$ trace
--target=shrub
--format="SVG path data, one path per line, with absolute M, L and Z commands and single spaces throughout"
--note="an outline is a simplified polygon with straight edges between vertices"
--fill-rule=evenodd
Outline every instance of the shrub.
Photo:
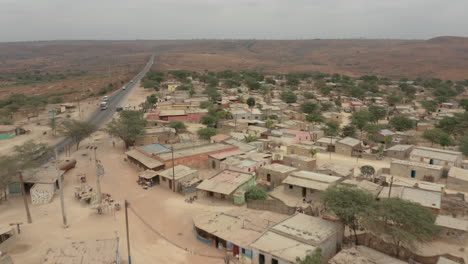
M 266 191 L 263 187 L 259 186 L 255 186 L 245 193 L 247 199 L 256 200 L 266 200 L 268 196 L 268 195 Z

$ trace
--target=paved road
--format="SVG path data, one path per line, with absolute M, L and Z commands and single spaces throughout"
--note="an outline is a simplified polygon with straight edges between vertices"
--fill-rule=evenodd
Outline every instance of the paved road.
M 116 111 L 116 107 L 123 106 L 122 102 L 125 97 L 131 90 L 135 88 L 137 83 L 141 80 L 150 69 L 154 62 L 155 55 L 152 55 L 148 62 L 145 66 L 144 69 L 133 78 L 133 82 L 131 82 L 125 85 L 127 87 L 125 91 L 121 88 L 109 95 L 108 108 L 107 110 L 100 110 L 99 108 L 93 112 L 87 121 L 93 124 L 98 128 L 102 126 L 108 122 L 112 117 Z M 59 152 L 62 152 L 65 146 L 69 144 L 74 144 L 73 140 L 68 138 L 61 141 L 55 146 Z

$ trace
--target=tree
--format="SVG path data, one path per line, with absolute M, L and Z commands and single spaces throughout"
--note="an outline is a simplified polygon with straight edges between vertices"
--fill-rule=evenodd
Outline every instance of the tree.
M 344 185 L 338 185 L 338 186 L 326 189 L 322 196 L 326 210 L 334 213 L 344 225 L 348 227 L 353 231 L 355 239 L 355 243 L 358 244 L 357 232 L 361 226 L 361 219 L 367 217 L 375 200 L 372 194 L 357 188 Z
M 143 117 L 143 113 L 139 111 L 125 110 L 121 111 L 118 119 L 114 119 L 108 124 L 106 128 L 106 132 L 112 136 L 118 137 L 124 141 L 126 149 L 134 143 L 138 136 L 144 135 L 145 131 L 146 121 Z
M 373 167 L 369 165 L 365 165 L 360 168 L 361 174 L 365 176 L 366 177 L 370 177 L 374 175 L 375 174 L 375 170 L 374 167 Z
M 52 129 L 53 135 L 56 135 L 57 123 L 57 119 L 55 118 L 55 114 L 53 114 L 53 115 L 49 120 L 47 125 Z
M 385 240 L 389 240 L 395 248 L 395 254 L 398 258 L 401 246 L 413 248 L 415 241 L 425 242 L 431 240 L 440 230 L 438 226 L 434 224 L 435 220 L 435 216 L 430 209 L 425 208 L 419 204 L 412 202 L 403 200 L 399 198 L 388 198 L 375 203 L 371 214 L 365 218 L 364 225 L 369 231 Z
M 265 121 L 265 124 L 266 128 L 270 129 L 271 128 L 273 127 L 274 123 L 274 121 L 269 119 Z
M 309 92 L 304 92 L 303 95 L 306 99 L 316 99 L 316 97 L 313 93 Z
M 169 127 L 173 128 L 175 129 L 177 133 L 182 130 L 185 130 L 186 129 L 186 125 L 181 121 L 174 120 L 169 123 Z
M 298 256 L 296 259 L 296 263 L 299 264 L 319 264 L 323 263 L 322 258 L 322 250 L 321 248 L 317 248 L 312 255 L 307 255 L 304 259 L 300 259 Z
M 213 107 L 213 103 L 209 101 L 205 101 L 200 103 L 200 108 L 205 109 L 207 109 Z
M 297 101 L 297 96 L 291 91 L 284 91 L 286 92 L 282 92 L 280 96 L 283 101 L 289 104 L 294 103 Z
M 306 120 L 307 122 L 316 123 L 322 123 L 326 120 L 325 119 L 322 115 L 318 114 L 310 114 L 306 116 Z
M 247 143 L 248 143 L 258 140 L 258 137 L 253 136 L 249 135 L 244 137 L 246 138 L 245 139 Z
M 268 195 L 266 191 L 263 187 L 259 186 L 255 186 L 251 188 L 251 189 L 247 191 L 245 195 L 247 199 L 256 200 L 266 200 L 268 197 Z
M 390 120 L 389 124 L 398 131 L 406 131 L 414 128 L 415 125 L 413 120 L 412 120 L 405 116 L 395 116 Z
M 339 133 L 339 123 L 337 122 L 332 121 L 330 122 L 325 123 L 325 130 L 324 128 L 325 135 L 332 137 L 337 136 Z
M 462 153 L 466 156 L 468 156 L 468 136 L 464 136 L 459 139 L 459 148 Z
M 306 114 L 311 114 L 315 113 L 318 109 L 318 108 L 317 104 L 310 102 L 303 102 L 305 103 L 301 104 L 301 111 Z
M 147 95 L 146 101 L 152 106 L 157 103 L 158 99 L 156 94 L 152 94 L 148 96 Z
M 449 135 L 440 129 L 436 128 L 432 129 L 424 130 L 423 137 L 431 142 L 431 146 L 435 143 L 439 143 L 441 138 L 445 136 L 442 135 L 444 134 L 448 136 Z
M 255 106 L 255 102 L 256 103 L 254 98 L 253 97 L 249 97 L 247 100 L 247 105 L 251 108 L 253 108 Z
M 215 127 L 218 121 L 218 118 L 216 116 L 212 115 L 206 115 L 202 117 L 201 122 L 203 124 L 209 127 Z
M 369 111 L 373 117 L 373 120 L 377 121 L 378 120 L 382 119 L 387 116 L 387 111 L 384 107 L 372 105 L 369 107 Z
M 429 113 L 432 113 L 437 111 L 438 103 L 436 101 L 430 100 L 432 101 L 422 101 L 421 104 L 424 109 Z
M 465 99 L 461 99 L 460 102 L 460 106 L 461 106 L 466 110 L 464 111 L 468 111 L 468 99 L 464 98 Z
M 317 151 L 315 148 L 312 148 L 309 150 L 309 154 L 310 153 L 312 157 L 316 155 Z
M 350 124 L 351 125 L 344 126 L 341 133 L 342 137 L 356 137 L 356 127 L 354 125 Z
M 97 128 L 96 126 L 87 121 L 69 120 L 65 120 L 61 125 L 61 132 L 63 136 L 73 139 L 76 145 L 76 146 L 77 151 L 79 147 L 79 143 L 84 139 L 92 134 Z
M 362 111 L 355 112 L 352 114 L 351 119 L 351 124 L 353 125 L 361 131 L 362 131 L 367 124 L 372 121 L 374 117 L 373 116 L 370 112 L 365 110 L 360 110 Z
M 214 128 L 208 127 L 206 128 L 202 128 L 198 129 L 197 134 L 199 137 L 199 138 L 203 139 L 208 140 L 213 136 L 217 134 L 217 130 Z
M 266 84 L 270 84 L 275 85 L 276 83 L 276 82 L 273 78 L 269 77 L 271 78 L 266 78 L 265 81 Z
M 0 202 L 1 204 L 2 197 L 6 197 L 6 189 L 8 186 L 12 177 L 16 172 L 17 170 L 16 161 L 14 157 L 8 156 L 0 156 Z

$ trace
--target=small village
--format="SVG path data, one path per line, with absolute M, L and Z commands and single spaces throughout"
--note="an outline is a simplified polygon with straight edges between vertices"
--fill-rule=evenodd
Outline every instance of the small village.
M 468 261 L 468 123 L 468 81 L 455 82 L 436 79 L 391 79 L 370 75 L 354 78 L 342 74 L 306 73 L 272 74 L 250 71 L 195 72 L 182 70 L 163 72 L 151 70 L 141 80 L 136 80 L 121 103 L 115 107 L 102 103 L 112 99 L 112 92 L 75 102 L 42 105 L 34 110 L 19 108 L 13 115 L 11 124 L 0 126 L 0 264 L 34 263 L 53 264 L 96 263 L 102 264 L 143 263 L 349 264 L 385 263 L 462 264 Z M 90 118 L 95 112 L 112 113 L 112 119 L 101 126 L 90 123 Z

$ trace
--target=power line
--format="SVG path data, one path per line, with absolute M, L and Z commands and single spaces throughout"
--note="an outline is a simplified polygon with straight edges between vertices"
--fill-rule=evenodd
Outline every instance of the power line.
M 177 244 L 166 237 L 166 236 L 155 229 L 150 225 L 130 206 L 129 209 L 139 218 L 141 222 L 145 225 L 152 231 L 174 246 L 191 254 L 209 258 L 220 259 L 224 260 L 225 258 L 223 257 L 205 254 L 194 251 L 187 248 L 185 248 Z

